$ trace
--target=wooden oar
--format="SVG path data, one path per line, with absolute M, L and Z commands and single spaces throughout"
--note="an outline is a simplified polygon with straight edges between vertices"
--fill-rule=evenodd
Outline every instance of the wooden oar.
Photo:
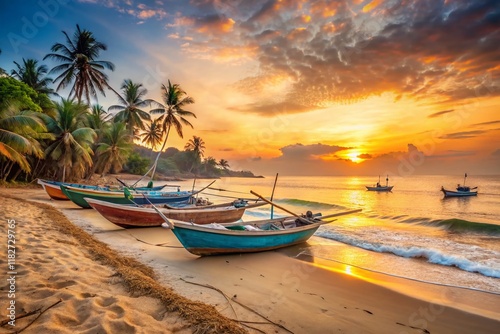
M 314 221 L 308 219 L 303 217 L 284 208 L 269 200 L 268 200 L 262 196 L 251 190 L 250 193 L 256 196 L 265 202 L 274 206 L 296 217 L 305 223 L 308 224 L 314 223 Z
M 292 215 L 293 216 L 297 217 L 309 224 L 313 223 L 317 223 L 319 221 L 317 220 L 322 221 L 327 218 L 329 218 L 350 214 L 360 212 L 363 210 L 361 209 L 355 209 L 347 211 L 334 213 L 329 215 L 319 217 L 315 217 L 316 221 L 312 221 L 307 219 L 292 212 L 266 199 L 260 195 L 252 191 L 250 191 L 252 194 L 258 197 L 262 200 L 270 204 L 275 206 L 280 209 Z M 325 223 L 329 223 L 327 222 L 322 222 Z

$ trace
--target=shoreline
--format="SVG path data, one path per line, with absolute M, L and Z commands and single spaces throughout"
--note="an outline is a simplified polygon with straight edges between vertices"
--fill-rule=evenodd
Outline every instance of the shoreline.
M 348 275 L 342 265 L 336 268 L 319 258 L 295 259 L 293 247 L 282 251 L 250 254 L 199 258 L 185 251 L 170 231 L 160 228 L 124 230 L 108 222 L 93 210 L 77 209 L 72 202 L 51 201 L 43 190 L 8 188 L 9 197 L 29 196 L 31 201 L 48 204 L 64 214 L 72 223 L 121 254 L 131 257 L 154 270 L 161 285 L 169 288 L 186 298 L 210 304 L 226 317 L 258 322 L 264 319 L 236 303 L 241 303 L 294 333 L 330 331 L 334 328 L 347 332 L 369 332 L 373 331 L 421 333 L 424 329 L 432 333 L 473 332 L 493 333 L 500 324 L 500 310 L 493 310 L 489 313 L 473 308 L 474 300 L 481 297 L 482 293 L 470 292 L 464 293 L 448 287 L 432 287 L 433 293 L 422 294 L 420 289 L 430 287 L 424 283 L 416 284 L 401 278 L 385 277 L 381 274 L 365 273 L 351 268 Z M 280 333 L 288 332 L 281 327 L 268 323 L 264 325 L 251 325 L 266 331 Z M 418 299 L 393 288 L 397 287 L 410 290 Z M 427 310 L 427 315 L 418 314 L 421 309 Z M 222 290 L 229 299 L 221 295 Z M 5 187 L 0 192 L 5 195 Z M 250 333 L 256 331 L 246 328 Z M 218 291 L 206 286 L 215 287 Z

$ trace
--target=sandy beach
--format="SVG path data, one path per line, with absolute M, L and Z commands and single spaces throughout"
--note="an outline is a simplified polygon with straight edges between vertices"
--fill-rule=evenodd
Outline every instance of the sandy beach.
M 105 220 L 96 211 L 81 209 L 69 201 L 52 201 L 42 189 L 0 188 L 0 211 L 2 243 L 1 267 L 2 275 L 0 307 L 2 324 L 0 332 L 51 333 L 234 333 L 242 332 L 257 333 L 496 333 L 500 327 L 500 296 L 474 291 L 428 284 L 392 277 L 342 265 L 334 266 L 318 258 L 295 258 L 300 253 L 297 246 L 273 252 L 200 258 L 185 251 L 172 233 L 162 228 L 122 229 Z M 8 268 L 7 240 L 10 234 L 15 234 L 15 268 Z M 8 307 L 15 301 L 15 327 L 11 326 Z M 314 236 L 309 243 L 319 242 Z M 15 289 L 15 297 L 8 294 Z

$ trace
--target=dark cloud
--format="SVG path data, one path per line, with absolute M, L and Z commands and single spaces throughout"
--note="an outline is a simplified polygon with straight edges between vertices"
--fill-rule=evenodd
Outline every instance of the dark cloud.
M 304 145 L 299 143 L 290 145 L 280 148 L 281 153 L 282 151 L 282 155 L 276 159 L 307 159 L 317 157 L 322 155 L 326 155 L 335 153 L 339 151 L 349 149 L 349 147 L 344 147 L 333 145 L 327 145 L 319 143 L 317 144 Z
M 454 111 L 454 109 L 450 109 L 452 110 L 446 110 L 434 113 L 428 116 L 428 118 L 435 118 L 435 117 L 450 113 Z
M 373 155 L 365 153 L 358 155 L 359 158 L 367 160 L 368 159 L 372 159 L 373 157 Z
M 465 139 L 478 137 L 479 135 L 483 134 L 488 131 L 476 130 L 474 131 L 468 131 L 458 132 L 454 133 L 446 134 L 440 137 L 442 139 Z
M 495 120 L 497 121 L 493 121 L 478 123 L 472 125 L 474 126 L 478 126 L 491 125 L 500 124 L 500 120 Z
M 366 2 L 345 1 L 319 1 L 302 3 L 291 1 L 265 1 L 239 2 L 232 9 L 237 29 L 233 44 L 253 45 L 257 43 L 256 59 L 260 68 L 260 74 L 250 80 L 244 80 L 245 91 L 252 92 L 269 83 L 269 77 L 277 75 L 288 77 L 293 83 L 283 101 L 270 101 L 279 107 L 284 104 L 298 106 L 286 109 L 290 112 L 303 112 L 337 102 L 354 102 L 372 95 L 388 92 L 420 98 L 432 97 L 439 101 L 448 101 L 488 95 L 498 95 L 500 91 L 497 84 L 500 79 L 498 66 L 500 38 L 500 1 L 458 1 L 432 0 L 386 1 L 372 7 L 370 12 L 362 12 Z M 248 106 L 241 109 L 255 110 L 254 106 Z M 441 114 L 437 113 L 428 117 L 435 117 Z M 244 14 L 240 6 L 246 7 Z
M 492 153 L 492 156 L 499 157 L 500 157 L 500 149 L 498 149 Z

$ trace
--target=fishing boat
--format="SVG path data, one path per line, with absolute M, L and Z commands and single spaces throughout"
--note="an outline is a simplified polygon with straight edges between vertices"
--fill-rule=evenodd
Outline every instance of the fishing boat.
M 68 186 L 81 189 L 101 190 L 106 191 L 110 191 L 123 192 L 123 187 L 114 187 L 106 186 L 90 185 L 74 183 L 70 183 L 55 181 L 39 179 L 38 178 L 37 183 L 40 184 L 50 197 L 55 200 L 70 200 L 62 191 L 60 187 L 62 185 Z M 168 185 L 154 186 L 151 184 L 146 185 L 148 186 L 132 188 L 138 191 L 159 191 Z
M 375 186 L 364 186 L 366 187 L 368 191 L 374 191 L 385 192 L 391 192 L 394 186 L 389 186 L 388 183 L 389 179 L 387 175 L 386 180 L 386 185 L 384 186 L 380 184 L 380 177 L 379 175 L 379 180 Z
M 467 173 L 465 173 L 463 185 L 458 184 L 456 188 L 456 191 L 450 190 L 445 189 L 442 185 L 441 190 L 443 192 L 445 197 L 458 197 L 477 196 L 478 191 L 476 191 L 477 187 L 470 188 L 472 187 L 470 187 L 465 185 L 466 180 L 467 176 Z
M 299 217 L 293 216 L 249 222 L 240 222 L 229 224 L 210 224 L 202 225 L 174 220 L 169 220 L 162 224 L 163 228 L 171 229 L 186 250 L 193 254 L 201 256 L 226 254 L 259 252 L 283 248 L 307 241 L 317 230 L 320 226 L 332 222 L 324 219 L 340 215 L 362 211 L 359 209 L 340 213 L 322 217 Z
M 314 215 L 309 211 L 304 217 L 295 214 L 252 191 L 250 192 L 265 202 L 293 215 L 287 217 L 248 222 L 238 222 L 226 224 L 211 224 L 201 225 L 169 219 L 162 214 L 160 210 L 153 206 L 164 221 L 162 227 L 170 229 L 186 249 L 193 254 L 201 256 L 237 253 L 245 253 L 267 251 L 287 247 L 307 241 L 317 230 L 320 226 L 332 222 L 326 219 L 362 211 L 358 209 L 336 213 L 326 216 Z
M 91 185 L 78 184 L 74 183 L 64 183 L 62 182 L 39 179 L 38 178 L 37 183 L 40 184 L 49 196 L 50 197 L 55 200 L 70 200 L 62 191 L 60 187 L 61 185 L 65 185 L 77 188 L 85 189 L 104 190 L 109 190 L 109 187 L 103 187 Z
M 126 196 L 123 191 L 118 192 L 87 189 L 83 189 L 62 185 L 60 187 L 62 192 L 75 204 L 83 208 L 92 208 L 84 198 L 89 198 L 119 204 L 136 204 L 141 205 L 153 203 L 153 204 L 176 203 L 186 203 L 190 200 L 192 196 L 201 191 L 182 191 L 168 192 L 146 191 L 142 191 L 128 190 L 132 196 Z
M 236 200 L 232 202 L 213 205 L 205 205 L 199 206 L 195 205 L 191 205 L 180 207 L 175 207 L 165 204 L 156 206 L 166 217 L 177 220 L 199 224 L 219 223 L 220 224 L 238 221 L 243 215 L 245 210 L 262 206 L 268 203 L 261 201 L 249 204 L 248 201 L 240 200 Z M 160 226 L 164 221 L 154 208 L 150 205 L 139 206 L 116 204 L 86 197 L 83 199 L 104 217 L 111 222 L 122 227 L 141 227 Z

